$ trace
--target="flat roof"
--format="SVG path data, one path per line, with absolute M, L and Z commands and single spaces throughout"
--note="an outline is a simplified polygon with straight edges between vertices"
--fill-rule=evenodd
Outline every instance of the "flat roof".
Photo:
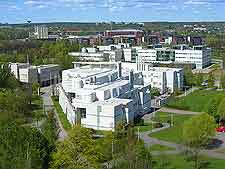
M 118 80 L 114 81 L 110 83 L 105 83 L 104 86 L 102 86 L 98 88 L 95 89 L 97 90 L 104 91 L 110 89 L 115 88 L 129 84 L 129 80 Z
M 127 105 L 129 103 L 133 101 L 130 99 L 126 99 L 114 98 L 110 98 L 110 99 L 103 101 L 97 101 L 93 103 L 96 104 L 109 105 L 114 106 L 123 105 Z
M 65 70 L 62 72 L 66 72 L 70 73 L 70 75 L 75 77 L 80 76 L 81 78 L 85 78 L 101 74 L 104 75 L 106 73 L 112 72 L 116 71 L 111 69 L 105 68 L 74 68 L 72 69 Z
M 114 30 L 108 30 L 105 32 L 144 32 L 142 30 L 134 29 L 118 29 Z

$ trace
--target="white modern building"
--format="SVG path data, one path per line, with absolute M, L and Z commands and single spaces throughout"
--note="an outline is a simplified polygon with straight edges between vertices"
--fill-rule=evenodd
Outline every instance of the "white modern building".
M 128 43 L 119 43 L 117 44 L 113 44 L 106 46 L 97 46 L 98 50 L 101 51 L 110 51 L 118 49 L 130 48 L 132 46 Z
M 63 71 L 62 74 L 62 85 L 60 88 L 59 102 L 63 110 L 71 124 L 80 124 L 85 127 L 100 130 L 114 130 L 117 124 L 121 122 L 128 124 L 133 123 L 136 116 L 149 112 L 151 108 L 150 85 L 144 83 L 141 75 L 133 73 L 133 71 L 128 72 L 128 74 L 122 74 L 121 63 L 110 63 L 106 62 L 102 63 L 92 63 L 88 62 L 84 63 L 80 62 L 81 63 L 74 63 L 76 68 Z M 82 66 L 83 64 L 87 66 Z
M 144 83 L 148 83 L 152 86 L 151 87 L 157 88 L 159 89 L 161 94 L 165 93 L 167 92 L 172 93 L 177 89 L 182 90 L 183 88 L 183 69 L 179 68 L 156 67 L 154 67 L 150 64 L 146 63 L 141 64 L 131 63 L 122 63 L 122 70 L 125 72 L 132 70 L 135 72 L 141 72 L 143 76 Z
M 137 55 L 137 50 L 134 48 L 125 48 L 123 49 L 124 61 L 127 62 L 134 62 L 135 64 Z
M 39 26 L 35 26 L 35 30 L 34 34 L 37 39 L 48 39 L 49 38 L 48 33 L 48 27 L 47 27 L 43 25 L 37 25 Z
M 202 69 L 208 67 L 211 63 L 211 50 L 212 49 L 201 46 L 194 46 L 193 49 L 183 49 L 175 50 L 175 62 L 182 63 L 191 63 L 196 65 L 196 69 Z
M 113 62 L 122 61 L 123 57 L 123 53 L 122 49 L 117 49 L 112 48 L 112 51 L 110 46 L 101 46 L 105 48 L 102 48 L 101 51 L 98 47 L 88 48 L 83 48 L 82 47 L 81 52 L 70 52 L 69 55 L 72 56 L 77 57 L 82 61 L 109 61 Z M 106 48 L 109 47 L 108 49 Z
M 163 63 L 167 64 L 171 63 L 186 64 L 194 64 L 196 67 L 196 69 L 202 69 L 208 67 L 211 63 L 211 49 L 203 46 L 195 46 L 192 48 L 190 48 L 185 45 L 179 45 L 181 46 L 177 46 L 173 49 L 169 48 L 164 48 L 146 49 L 142 49 L 138 50 L 138 53 L 136 61 L 138 63 Z
M 60 69 L 58 65 L 55 65 L 51 64 L 47 65 L 33 66 L 27 63 L 10 63 L 10 67 L 11 71 L 18 80 L 23 83 L 39 83 L 41 87 L 42 86 L 50 86 L 48 85 L 59 83 L 60 75 Z
M 70 52 L 69 55 L 74 57 L 78 57 L 80 59 L 78 60 L 85 61 L 108 61 L 109 59 L 109 55 L 108 53 L 100 52 L 89 52 L 91 53 L 87 52 Z

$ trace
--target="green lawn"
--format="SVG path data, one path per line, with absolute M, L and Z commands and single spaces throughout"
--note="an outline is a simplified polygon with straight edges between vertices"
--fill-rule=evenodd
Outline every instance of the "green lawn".
M 209 108 L 209 107 L 213 102 L 217 107 L 224 96 L 225 98 L 225 93 L 222 91 L 214 91 L 198 90 L 189 95 L 185 97 L 173 99 L 166 105 L 169 107 L 180 109 L 193 111 L 200 112 L 208 112 Z
M 157 144 L 155 144 L 151 146 L 150 145 L 149 149 L 151 152 L 154 151 L 166 151 L 175 150 L 173 148 L 161 145 Z
M 160 156 L 153 156 L 153 162 L 154 166 L 153 169 L 189 169 L 193 169 L 194 167 L 194 162 L 192 161 L 187 161 L 184 156 L 185 155 L 162 155 Z M 206 157 L 201 157 L 200 161 L 207 165 L 201 168 L 204 169 L 224 169 L 225 167 L 225 160 L 215 159 L 210 158 Z
M 144 132 L 149 131 L 153 129 L 153 127 L 152 123 L 148 122 L 146 122 L 142 125 L 135 126 L 135 131 L 138 131 L 139 128 L 139 132 Z
M 45 115 L 43 111 L 43 102 L 40 96 L 36 95 L 33 95 L 32 97 L 32 101 L 30 107 L 30 108 L 32 112 L 32 114 L 33 120 L 42 119 Z
M 182 128 L 185 121 L 192 117 L 193 116 L 188 115 L 184 115 L 172 114 L 172 120 L 174 124 L 174 126 L 164 130 L 154 133 L 150 134 L 151 137 L 157 138 L 163 140 L 177 143 L 181 143 L 182 141 Z M 164 122 L 169 122 L 167 121 L 171 120 L 171 113 L 158 112 L 156 115 L 156 119 L 163 123 Z
M 62 109 L 60 105 L 59 106 L 58 97 L 52 97 L 53 102 L 56 110 L 59 116 L 60 120 L 61 121 L 63 126 L 65 130 L 67 130 L 71 129 L 71 125 L 67 119 L 67 118 Z

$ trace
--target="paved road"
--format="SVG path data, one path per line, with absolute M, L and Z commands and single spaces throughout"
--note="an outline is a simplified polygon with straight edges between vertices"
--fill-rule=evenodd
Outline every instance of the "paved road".
M 54 104 L 51 98 L 50 92 L 50 88 L 43 88 L 41 92 L 44 93 L 40 96 L 43 98 L 43 103 L 46 111 L 51 110 L 53 109 L 55 114 L 56 119 L 59 127 L 58 139 L 59 141 L 63 141 L 66 137 L 67 139 L 68 134 L 65 129 L 64 129 L 59 117 L 57 112 L 56 111 L 54 107 Z

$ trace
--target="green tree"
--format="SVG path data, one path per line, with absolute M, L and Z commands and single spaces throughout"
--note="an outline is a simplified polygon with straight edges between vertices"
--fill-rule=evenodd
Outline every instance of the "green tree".
M 217 100 L 213 98 L 214 99 L 211 99 L 207 106 L 208 106 L 207 110 L 207 114 L 208 113 L 213 116 L 215 116 L 217 113 L 218 101 Z
M 82 127 L 76 126 L 71 131 L 68 138 L 64 141 L 59 143 L 56 148 L 58 150 L 53 154 L 52 158 L 53 158 L 51 165 L 51 169 L 60 169 L 62 168 L 67 169 L 95 169 L 100 168 L 100 164 L 99 159 L 101 159 L 101 154 L 97 151 L 95 141 L 92 137 L 92 134 L 90 130 Z
M 2 122 L 1 120 L 0 131 L 0 168 L 15 169 L 15 168 L 22 169 L 43 169 L 47 168 L 48 164 L 49 156 L 49 146 L 48 142 L 38 130 L 30 128 L 31 127 L 23 127 L 19 125 L 12 121 Z
M 158 88 L 152 87 L 151 90 L 151 97 L 160 96 L 160 90 Z
M 225 119 L 225 98 L 223 98 L 218 107 L 217 111 L 217 115 L 219 115 L 220 119 L 221 120 Z
M 209 88 L 213 88 L 214 86 L 215 80 L 212 73 L 210 73 L 208 79 L 208 86 Z
M 183 127 L 183 139 L 185 144 L 189 147 L 190 147 L 194 157 L 195 164 L 195 168 L 198 169 L 199 161 L 199 154 L 202 148 L 208 144 L 210 140 L 215 134 L 215 128 L 216 126 L 214 118 L 206 113 L 203 113 L 203 114 L 196 116 L 192 118 L 185 123 Z
M 1 65 L 0 63 L 0 88 L 15 88 L 19 86 L 17 85 L 19 85 L 17 81 L 11 73 L 8 67 L 8 65 Z
M 201 73 L 199 73 L 195 75 L 195 82 L 197 86 L 201 86 L 201 85 L 203 81 L 203 74 Z
M 223 74 L 221 74 L 220 81 L 220 88 L 225 89 L 225 75 Z
M 190 86 L 194 85 L 194 80 L 193 82 L 194 76 L 192 72 L 191 68 L 185 68 L 184 73 L 184 81 L 185 85 Z
M 32 93 L 35 94 L 40 95 L 40 87 L 39 83 L 33 83 L 32 86 Z
M 107 146 L 109 150 L 111 147 L 111 160 L 108 160 L 108 165 L 113 169 L 123 169 L 128 168 L 137 169 L 141 168 L 146 169 L 150 169 L 153 167 L 152 162 L 152 158 L 150 153 L 145 147 L 142 141 L 138 140 L 138 138 L 136 137 L 134 129 L 130 127 L 128 127 L 128 129 L 117 127 L 117 131 L 114 132 L 108 139 L 108 144 L 101 148 L 105 149 Z
M 0 112 L 2 112 L 6 113 L 7 116 L 12 119 L 17 117 L 21 117 L 25 115 L 28 111 L 28 100 L 26 96 L 22 90 L 18 89 L 14 90 L 6 90 L 0 91 Z

